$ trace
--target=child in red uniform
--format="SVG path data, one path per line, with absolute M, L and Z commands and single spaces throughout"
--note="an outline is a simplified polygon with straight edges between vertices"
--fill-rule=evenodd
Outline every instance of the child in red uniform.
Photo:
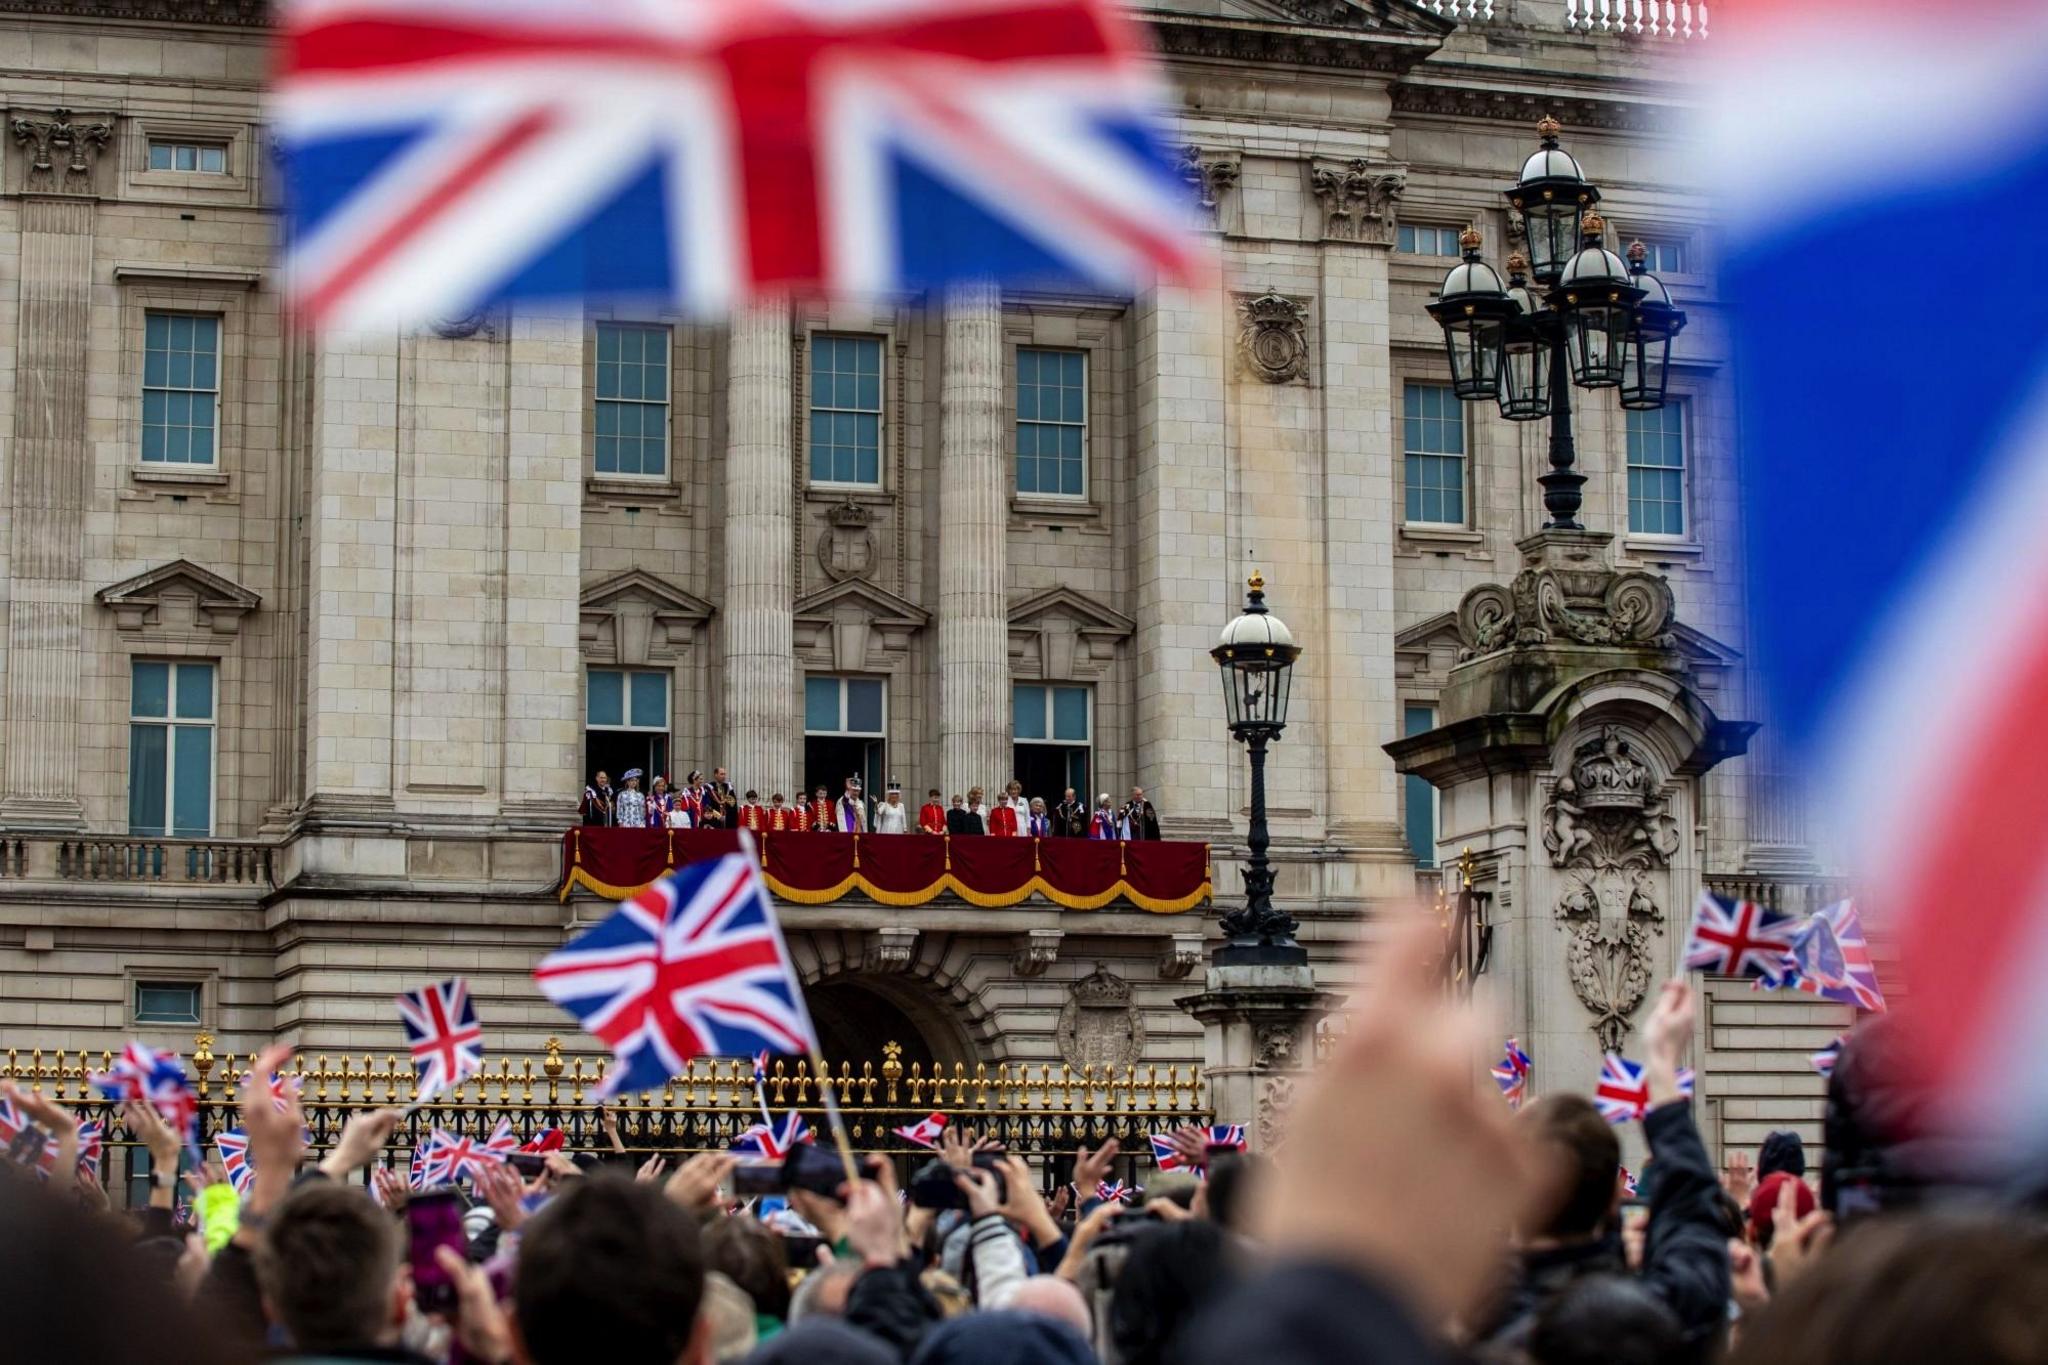
M 921 833 L 940 835 L 947 833 L 946 808 L 942 802 L 940 789 L 929 789 L 927 802 L 920 809 L 918 820 L 918 827 Z
M 766 808 L 760 804 L 758 792 L 749 789 L 739 811 L 739 819 L 740 827 L 752 832 L 763 832 L 766 828 Z

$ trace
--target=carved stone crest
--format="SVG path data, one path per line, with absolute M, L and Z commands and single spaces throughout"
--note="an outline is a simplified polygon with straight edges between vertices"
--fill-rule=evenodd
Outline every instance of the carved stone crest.
M 1270 1152 L 1277 1150 L 1285 1141 L 1288 1123 L 1295 1098 L 1294 1084 L 1290 1077 L 1281 1076 L 1267 1080 L 1258 1096 L 1255 1122 L 1259 1151 Z
M 1578 744 L 1568 771 L 1559 777 L 1542 812 L 1542 842 L 1553 866 L 1566 870 L 1554 918 L 1569 935 L 1566 969 L 1578 998 L 1595 1017 L 1593 1027 L 1605 1049 L 1619 1050 L 1631 1015 L 1647 994 L 1651 976 L 1650 935 L 1663 933 L 1664 911 L 1656 904 L 1652 871 L 1666 867 L 1681 841 L 1657 775 L 1618 727 L 1608 726 Z
M 1644 646 L 1671 650 L 1674 598 L 1664 577 L 1643 571 L 1617 571 L 1609 567 L 1602 552 L 1609 537 L 1595 534 L 1546 532 L 1524 543 L 1524 566 L 1509 585 L 1485 584 L 1471 589 L 1457 609 L 1461 661 L 1505 648 L 1543 645 L 1554 640 L 1590 645 Z
M 1267 383 L 1307 382 L 1309 354 L 1307 335 L 1308 304 L 1302 300 L 1270 291 L 1262 296 L 1240 299 L 1238 348 L 1243 363 L 1250 373 Z
M 89 180 L 99 151 L 111 140 L 113 129 L 110 121 L 76 121 L 68 108 L 56 108 L 48 118 L 21 116 L 11 120 L 13 138 L 29 152 L 28 182 L 46 187 L 73 188 L 70 183 L 75 177 Z
M 1204 222 L 1213 227 L 1221 227 L 1221 202 L 1238 183 L 1241 169 L 1240 159 L 1235 153 L 1205 149 L 1189 144 L 1182 149 L 1178 167 L 1181 176 L 1190 186 Z
M 1076 1069 L 1087 1066 L 1120 1070 L 1135 1063 L 1143 1053 L 1146 1033 L 1142 1014 L 1134 1006 L 1131 985 L 1099 965 L 1094 972 L 1074 984 L 1056 1023 L 1055 1038 L 1063 1060 Z
M 868 508 L 850 499 L 833 507 L 827 514 L 828 523 L 817 543 L 817 556 L 822 572 L 834 582 L 868 578 L 874 569 L 878 554 L 877 538 L 872 528 L 873 514 Z
M 1393 208 L 1405 191 L 1406 179 L 1404 172 L 1383 168 L 1375 169 L 1362 158 L 1342 162 L 1316 160 L 1309 165 L 1310 189 L 1317 199 L 1323 215 L 1323 238 L 1333 240 L 1392 245 L 1395 227 Z

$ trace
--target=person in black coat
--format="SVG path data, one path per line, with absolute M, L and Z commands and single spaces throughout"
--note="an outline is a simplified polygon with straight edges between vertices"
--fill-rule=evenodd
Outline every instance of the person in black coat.
M 951 807 L 947 813 L 947 834 L 952 835 L 982 835 L 986 833 L 981 816 L 966 807 L 963 797 L 957 794 L 952 797 Z

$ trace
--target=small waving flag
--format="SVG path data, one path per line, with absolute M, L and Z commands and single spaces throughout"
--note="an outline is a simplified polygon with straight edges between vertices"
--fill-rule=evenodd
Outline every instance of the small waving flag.
M 474 1004 L 465 979 L 453 977 L 395 997 L 416 1072 L 416 1100 L 423 1101 L 450 1090 L 481 1069 L 483 1061 L 482 1036 Z
M 1514 1037 L 1506 1039 L 1504 1060 L 1491 1069 L 1491 1075 L 1500 1089 L 1511 1110 L 1519 1110 L 1526 1098 L 1528 1081 L 1532 1070 L 1532 1061 Z
M 429 1142 L 421 1144 L 414 1149 L 409 1165 L 407 1181 L 408 1188 L 415 1191 L 425 1189 L 426 1165 L 428 1151 L 431 1141 L 431 1136 Z
M 1824 1078 L 1830 1078 L 1847 1041 L 1847 1036 L 1843 1035 L 1836 1038 L 1820 1051 L 1810 1055 L 1809 1060 L 1816 1071 Z
M 1790 950 L 1764 982 L 1769 986 L 1796 989 L 1870 1012 L 1883 1013 L 1887 1008 L 1876 974 L 1874 963 L 1853 901 L 1843 901 L 1820 910 L 1800 926 Z
M 104 1146 L 104 1127 L 97 1119 L 80 1124 L 78 1129 L 79 1143 L 78 1169 L 96 1182 L 100 1177 Z
M 1095 1198 L 1100 1202 L 1129 1204 L 1133 1193 L 1123 1180 L 1099 1182 L 1095 1190 Z
M 1724 898 L 1702 890 L 1696 905 L 1684 962 L 1687 969 L 1729 976 L 1763 978 L 1773 974 L 1791 951 L 1799 922 L 1795 917 L 1749 901 Z
M 244 1129 L 237 1127 L 216 1134 L 215 1144 L 225 1175 L 238 1196 L 246 1198 L 253 1186 L 255 1169 L 249 1158 L 247 1138 Z
M 56 1155 L 49 1132 L 32 1120 L 11 1100 L 0 1098 L 0 1141 L 6 1159 L 34 1169 L 45 1180 L 55 1167 Z
M 578 1018 L 585 1030 L 608 1045 L 615 1059 L 599 1086 L 599 1099 L 627 1091 L 651 1089 L 682 1073 L 695 1056 L 744 1057 L 764 1050 L 801 1055 L 817 1051 L 817 1040 L 755 856 L 746 851 L 689 865 L 622 903 L 612 915 L 543 960 L 534 973 L 541 992 Z
M 1619 1169 L 1619 1181 L 1624 1195 L 1631 1198 L 1637 1197 L 1639 1190 L 1637 1177 L 1624 1166 Z
M 892 1129 L 894 1134 L 915 1145 L 930 1149 L 936 1148 L 949 1122 L 948 1116 L 942 1113 L 936 1112 L 910 1125 Z
M 1207 1128 L 1205 1141 L 1208 1148 L 1225 1148 L 1243 1151 L 1247 1146 L 1244 1124 L 1229 1124 L 1227 1125 L 1212 1125 Z
M 731 1146 L 731 1150 L 763 1160 L 781 1160 L 797 1145 L 814 1143 L 814 1137 L 805 1121 L 795 1110 L 788 1112 L 779 1124 L 771 1125 L 764 1123 L 751 1125 L 740 1133 Z
M 1175 1146 L 1170 1135 L 1151 1134 L 1149 1138 L 1156 1166 L 1162 1173 L 1194 1168 L 1197 1164 L 1182 1155 Z
M 504 1164 L 519 1146 L 508 1119 L 501 1119 L 488 1139 L 481 1141 L 465 1136 L 457 1137 L 437 1128 L 431 1133 L 420 1162 L 422 1182 L 429 1187 L 450 1184 L 464 1178 L 473 1179 L 484 1167 Z
M 1624 1059 L 1610 1052 L 1605 1056 L 1602 1070 L 1593 1096 L 1598 1112 L 1612 1124 L 1644 1119 L 1650 1108 L 1649 1091 L 1642 1064 Z M 1681 1068 L 1677 1074 L 1678 1088 L 1682 1095 L 1692 1096 L 1694 1084 L 1693 1071 Z
M 129 1042 L 107 1073 L 90 1076 L 90 1082 L 101 1095 L 117 1104 L 135 1100 L 152 1105 L 189 1147 L 194 1140 L 199 1104 L 181 1059 L 174 1053 L 157 1051 L 139 1042 Z

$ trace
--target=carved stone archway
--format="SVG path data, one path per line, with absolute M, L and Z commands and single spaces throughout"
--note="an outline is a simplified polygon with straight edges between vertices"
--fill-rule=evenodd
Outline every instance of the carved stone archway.
M 916 1028 L 937 1061 L 950 1068 L 957 1061 L 972 1070 L 976 1063 L 998 1064 L 1010 1058 L 992 1010 L 961 974 L 970 957 L 951 953 L 952 935 L 921 933 L 909 927 L 874 931 L 788 929 L 790 952 L 806 989 L 851 985 L 880 999 L 907 1018 Z

